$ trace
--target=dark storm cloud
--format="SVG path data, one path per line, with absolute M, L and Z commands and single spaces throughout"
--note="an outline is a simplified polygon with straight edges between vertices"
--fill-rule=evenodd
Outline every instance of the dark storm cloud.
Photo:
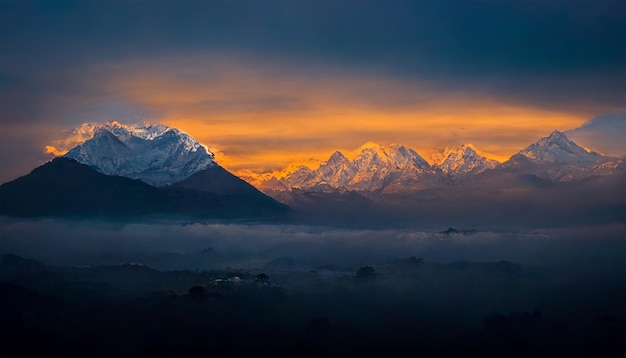
M 0 40 L 2 51 L 0 90 L 4 97 L 2 121 L 49 120 L 45 115 L 57 98 L 81 94 L 84 98 L 115 95 L 96 91 L 91 83 L 104 71 L 96 64 L 117 60 L 186 53 L 197 51 L 245 53 L 253 57 L 272 57 L 298 73 L 316 72 L 316 67 L 309 64 L 331 65 L 430 83 L 445 89 L 481 91 L 520 104 L 566 108 L 568 103 L 583 104 L 594 109 L 623 107 L 626 90 L 626 45 L 623 35 L 626 31 L 626 3 L 619 1 L 593 2 L 298 2 L 157 2 L 6 2 L 1 5 Z

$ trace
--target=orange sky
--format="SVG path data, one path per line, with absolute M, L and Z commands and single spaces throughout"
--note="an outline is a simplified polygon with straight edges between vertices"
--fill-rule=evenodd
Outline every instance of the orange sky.
M 430 1 L 353 2 L 278 1 L 271 4 L 251 2 L 190 1 L 186 3 L 89 1 L 71 6 L 19 6 L 10 2 L 2 5 L 0 91 L 0 182 L 11 180 L 46 162 L 53 156 L 45 152 L 62 153 L 75 143 L 69 130 L 87 122 L 105 121 L 163 123 L 185 130 L 215 152 L 220 163 L 230 170 L 274 171 L 294 162 L 315 166 L 337 149 L 347 154 L 369 140 L 382 144 L 398 143 L 413 148 L 427 159 L 431 151 L 468 142 L 500 161 L 555 129 L 569 130 L 600 114 L 626 111 L 625 95 L 623 2 L 571 1 L 557 4 L 519 1 L 495 5 L 488 2 L 455 3 Z
M 444 91 L 426 83 L 422 84 L 384 77 L 326 70 L 321 73 L 285 71 L 278 66 L 254 65 L 215 60 L 209 63 L 188 62 L 185 66 L 168 67 L 168 60 L 154 61 L 149 63 L 126 63 L 112 71 L 117 75 L 108 77 L 101 85 L 104 90 L 133 105 L 148 109 L 151 115 L 144 119 L 150 123 L 162 123 L 185 131 L 215 152 L 219 163 L 228 169 L 236 171 L 243 169 L 261 172 L 280 170 L 291 163 L 300 163 L 315 167 L 338 149 L 350 157 L 351 151 L 368 141 L 384 144 L 398 143 L 413 148 L 428 160 L 431 153 L 443 147 L 471 143 L 494 159 L 502 161 L 519 150 L 555 129 L 565 130 L 579 126 L 592 115 L 586 112 L 568 113 L 510 103 L 498 98 L 478 93 Z M 68 143 L 51 142 L 61 151 Z M 124 122 L 125 118 L 109 118 Z

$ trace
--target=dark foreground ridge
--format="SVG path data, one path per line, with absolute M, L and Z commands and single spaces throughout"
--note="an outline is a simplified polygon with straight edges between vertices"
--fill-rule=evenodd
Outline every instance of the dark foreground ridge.
M 222 186 L 229 187 L 229 180 L 216 181 L 210 176 L 200 178 L 208 179 L 205 187 L 200 189 L 177 186 L 158 188 L 141 181 L 118 176 L 105 175 L 88 166 L 66 157 L 59 157 L 35 169 L 29 174 L 0 186 L 0 213 L 4 215 L 23 217 L 54 216 L 94 217 L 121 217 L 164 214 L 196 215 L 210 217 L 231 218 L 273 216 L 288 212 L 289 208 L 264 195 L 246 183 L 237 183 L 239 192 L 223 190 Z M 245 185 L 251 187 L 244 190 Z
M 291 261 L 285 259 L 268 263 L 262 270 L 159 271 L 138 263 L 78 268 L 48 266 L 33 260 L 6 253 L 0 259 L 0 355 L 4 357 L 25 356 L 102 357 L 117 356 L 173 357 L 200 356 L 362 356 L 382 357 L 405 356 L 447 357 L 454 356 L 499 357 L 624 356 L 626 331 L 623 308 L 624 292 L 623 278 L 571 277 L 533 270 L 511 262 L 458 262 L 447 264 L 430 263 L 415 257 L 393 259 L 379 266 L 317 267 L 311 270 L 293 271 Z

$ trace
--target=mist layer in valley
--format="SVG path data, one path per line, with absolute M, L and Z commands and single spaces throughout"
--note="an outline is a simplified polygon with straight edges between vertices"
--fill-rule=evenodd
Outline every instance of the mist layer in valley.
M 393 229 L 353 229 L 297 225 L 160 222 L 115 223 L 98 221 L 22 220 L 2 218 L 1 229 L 2 356 L 54 355 L 59 356 L 102 356 L 121 355 L 148 356 L 257 355 L 320 356 L 617 356 L 624 355 L 626 283 L 624 223 L 595 226 L 513 230 L 478 230 L 460 227 L 431 230 Z
M 317 265 L 348 265 L 377 264 L 393 258 L 415 255 L 434 262 L 447 262 L 461 260 L 507 260 L 528 264 L 550 263 L 594 252 L 617 253 L 608 243 L 612 240 L 617 247 L 621 246 L 625 227 L 623 223 L 594 227 L 586 227 L 488 231 L 459 227 L 425 231 L 406 229 L 351 229 L 317 226 L 258 224 L 240 224 L 223 222 L 203 223 L 158 221 L 127 223 L 99 221 L 75 221 L 48 219 L 32 220 L 2 218 L 0 229 L 1 253 L 12 253 L 41 261 L 46 264 L 65 266 L 89 266 L 130 262 L 139 262 L 160 269 L 209 269 L 230 266 L 244 268 L 263 267 L 264 262 L 281 257 L 293 257 L 300 269 L 309 269 Z M 192 255 L 206 253 L 208 257 L 193 262 Z M 182 256 L 178 263 L 172 258 Z

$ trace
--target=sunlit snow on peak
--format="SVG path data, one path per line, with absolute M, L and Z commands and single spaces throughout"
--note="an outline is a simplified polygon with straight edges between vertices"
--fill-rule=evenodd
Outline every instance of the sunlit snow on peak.
M 133 124 L 123 124 L 117 121 L 110 121 L 103 123 L 86 123 L 68 132 L 66 138 L 61 140 L 56 143 L 64 146 L 75 145 L 65 155 L 80 162 L 91 166 L 103 173 L 111 175 L 118 175 L 142 180 L 150 184 L 159 186 L 171 184 L 184 179 L 197 172 L 216 165 L 214 154 L 204 145 L 200 143 L 183 131 L 160 124 L 151 125 L 144 122 Z
M 522 150 L 517 154 L 538 162 L 547 163 L 559 162 L 586 163 L 593 163 L 597 161 L 599 157 L 597 153 L 586 150 L 572 141 L 563 133 L 556 130 L 548 136 L 542 138 Z

